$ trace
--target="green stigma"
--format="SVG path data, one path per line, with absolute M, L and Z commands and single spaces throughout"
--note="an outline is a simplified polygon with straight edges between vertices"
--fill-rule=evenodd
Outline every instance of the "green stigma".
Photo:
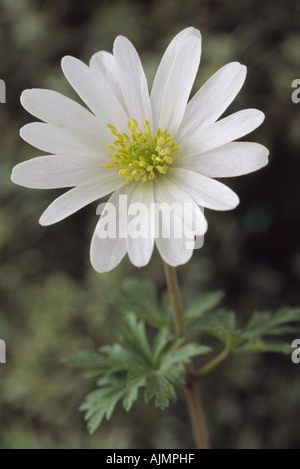
M 144 183 L 155 178 L 159 174 L 164 174 L 167 172 L 169 165 L 173 163 L 173 156 L 178 150 L 167 130 L 158 129 L 154 137 L 152 137 L 148 120 L 144 120 L 143 130 L 139 129 L 138 124 L 133 118 L 127 123 L 130 133 L 120 133 L 112 124 L 107 124 L 109 131 L 117 138 L 112 145 L 106 146 L 111 152 L 110 157 L 113 161 L 104 167 L 109 168 L 120 167 L 119 174 L 126 178 L 126 182 L 134 181 L 140 181 Z

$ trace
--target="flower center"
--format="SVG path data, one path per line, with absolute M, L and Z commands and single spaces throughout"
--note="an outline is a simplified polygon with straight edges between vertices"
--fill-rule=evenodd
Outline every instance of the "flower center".
M 144 120 L 143 130 L 140 129 L 135 119 L 130 119 L 128 126 L 130 133 L 120 133 L 112 124 L 107 124 L 108 129 L 117 138 L 112 145 L 106 146 L 111 152 L 110 157 L 113 161 L 105 166 L 106 168 L 121 167 L 118 174 L 126 178 L 126 183 L 132 180 L 146 182 L 153 179 L 159 174 L 166 174 L 169 165 L 174 161 L 172 157 L 178 150 L 167 130 L 158 129 L 154 137 L 152 137 L 148 120 Z

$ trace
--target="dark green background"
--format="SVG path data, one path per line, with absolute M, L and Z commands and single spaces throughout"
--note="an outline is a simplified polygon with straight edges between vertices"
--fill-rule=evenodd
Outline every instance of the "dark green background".
M 54 89 L 75 97 L 60 70 L 60 59 L 68 53 L 86 61 L 95 52 L 102 49 L 110 51 L 115 37 L 121 33 L 132 40 L 141 56 L 150 83 L 163 51 L 173 36 L 188 25 L 200 28 L 203 38 L 203 53 L 194 91 L 213 73 L 226 63 L 237 60 L 249 67 L 246 83 L 228 112 L 248 107 L 256 107 L 264 111 L 266 119 L 261 128 L 246 138 L 264 143 L 270 150 L 270 165 L 260 172 L 226 181 L 240 195 L 241 205 L 231 213 L 206 211 L 209 225 L 204 247 L 195 253 L 190 263 L 178 269 L 184 297 L 215 289 L 225 289 L 225 305 L 237 309 L 241 322 L 255 309 L 274 309 L 284 304 L 299 305 L 300 255 L 300 231 L 299 186 L 300 164 L 299 146 L 300 106 L 291 102 L 291 82 L 300 76 L 300 4 L 295 2 L 265 0 L 221 1 L 172 0 L 134 1 L 0 0 L 0 76 L 7 84 L 7 104 L 0 104 L 0 201 L 0 337 L 7 342 L 7 365 L 0 365 L 0 448 L 180 448 L 193 447 L 183 396 L 179 394 L 177 403 L 165 412 L 147 407 L 141 399 L 129 415 L 119 407 L 109 424 L 105 422 L 91 439 L 86 432 L 83 416 L 76 410 L 93 383 L 83 380 L 80 371 L 70 369 L 61 362 L 63 357 L 83 348 L 95 348 L 118 337 L 123 318 L 106 303 L 125 277 L 137 275 L 155 280 L 160 290 L 165 288 L 161 262 L 156 252 L 148 267 L 138 270 L 125 261 L 111 273 L 100 275 L 93 272 L 89 262 L 89 244 L 96 220 L 94 204 L 57 225 L 45 228 L 38 225 L 39 215 L 61 191 L 35 191 L 12 185 L 10 181 L 11 168 L 16 164 L 41 153 L 20 140 L 19 127 L 33 120 L 20 105 L 19 97 L 23 89 L 34 87 Z M 201 385 L 213 447 L 222 448 L 300 448 L 300 365 L 293 365 L 289 356 L 268 355 L 263 357 L 233 359 L 216 371 Z M 299 331 L 286 340 L 300 337 Z

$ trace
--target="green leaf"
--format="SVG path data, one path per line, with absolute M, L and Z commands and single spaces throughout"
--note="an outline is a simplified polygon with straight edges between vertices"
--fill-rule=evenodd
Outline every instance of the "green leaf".
M 150 346 L 147 337 L 144 322 L 138 322 L 136 318 L 133 314 L 129 314 L 126 318 L 124 323 L 125 327 L 123 342 L 129 349 L 132 353 L 138 357 L 144 359 L 142 360 L 152 365 L 153 361 L 152 354 Z
M 191 357 L 208 353 L 211 351 L 211 347 L 207 346 L 202 346 L 194 343 L 190 343 L 180 348 L 171 355 L 165 358 L 165 362 L 163 363 L 168 363 L 168 365 L 172 364 L 181 363 L 189 363 L 191 358 Z
M 156 334 L 151 345 L 148 339 L 144 322 L 138 320 L 131 312 L 124 320 L 124 332 L 121 338 L 122 344 L 115 344 L 103 346 L 98 352 L 80 352 L 73 357 L 69 357 L 68 362 L 73 365 L 90 368 L 88 376 L 101 376 L 96 383 L 97 388 L 88 395 L 80 409 L 86 412 L 89 430 L 92 434 L 103 420 L 110 418 L 117 403 L 122 400 L 124 410 L 129 410 L 138 397 L 140 388 L 144 388 L 144 394 L 146 402 L 154 400 L 155 405 L 164 410 L 176 396 L 174 385 L 182 389 L 184 385 L 184 376 L 180 363 L 188 363 L 193 356 L 209 352 L 209 347 L 193 344 L 183 345 L 183 340 L 171 339 L 168 328 L 164 327 Z
M 222 342 L 229 355 L 233 354 L 260 353 L 265 353 L 269 352 L 278 353 L 290 354 L 291 351 L 289 343 L 282 341 L 274 340 L 274 338 L 287 333 L 291 333 L 295 331 L 295 323 L 300 321 L 300 308 L 282 308 L 272 314 L 264 312 L 262 313 L 255 312 L 244 328 L 237 328 L 235 315 L 233 312 L 225 310 L 218 310 L 209 314 L 209 318 L 205 316 L 199 319 L 196 328 L 203 334 L 210 335 Z
M 291 353 L 291 346 L 285 342 L 265 342 L 258 338 L 255 342 L 248 342 L 243 345 L 239 347 L 235 350 L 235 354 L 259 353 L 280 353 L 288 355 L 292 354 Z
M 148 280 L 143 280 L 135 278 L 130 278 L 125 281 L 118 293 L 112 300 L 112 302 L 120 313 L 124 314 L 133 313 L 138 317 L 153 326 L 159 328 L 163 326 L 171 327 L 171 317 L 164 304 L 160 305 L 157 297 L 156 288 L 152 282 Z
M 168 342 L 169 332 L 168 328 L 163 327 L 158 333 L 155 338 L 153 345 L 153 359 L 155 363 L 156 363 L 162 351 Z
M 291 323 L 298 322 L 300 321 L 300 308 L 282 308 L 273 314 L 269 313 L 255 313 L 246 326 L 243 333 L 249 337 L 256 337 L 262 335 L 279 335 L 295 331 L 293 327 L 291 327 Z
M 104 372 L 109 373 L 115 373 L 135 366 L 139 366 L 140 361 L 138 360 L 124 349 L 120 344 L 114 344 L 110 346 L 103 346 L 100 350 L 100 352 L 86 351 L 79 351 L 74 355 L 66 358 L 63 360 L 72 366 L 87 368 L 97 368 L 90 371 L 89 376 L 95 376 L 100 375 Z
M 184 376 L 181 364 L 189 363 L 192 357 L 205 354 L 211 351 L 210 347 L 195 343 L 184 344 L 183 339 L 173 339 L 170 333 L 169 310 L 170 306 L 169 299 L 165 299 L 159 306 L 153 287 L 148 282 L 130 281 L 126 287 L 132 304 L 126 307 L 131 311 L 124 319 L 124 331 L 120 344 L 104 345 L 98 352 L 90 351 L 83 351 L 65 359 L 70 365 L 87 369 L 90 377 L 98 377 L 96 384 L 97 388 L 88 395 L 81 407 L 86 413 L 89 431 L 94 432 L 104 419 L 110 418 L 118 402 L 122 402 L 124 408 L 129 411 L 139 395 L 139 390 L 143 388 L 146 402 L 154 401 L 154 404 L 164 410 L 176 398 L 175 387 L 184 388 Z M 293 324 L 300 321 L 300 308 L 282 308 L 273 314 L 267 313 L 255 313 L 245 327 L 237 327 L 235 313 L 224 309 L 211 310 L 221 302 L 222 292 L 217 292 L 208 294 L 188 310 L 186 317 L 187 322 L 194 322 L 193 329 L 203 334 L 212 336 L 224 344 L 225 357 L 234 353 L 238 354 L 272 352 L 291 354 L 290 344 L 273 338 L 294 330 Z M 163 312 L 164 318 L 168 320 L 154 337 L 151 344 L 148 338 L 144 322 L 136 318 L 144 316 L 145 320 L 158 326 L 159 307 Z M 223 361 L 215 357 L 203 367 L 212 369 Z M 132 311 L 137 310 L 136 315 Z
M 241 332 L 236 326 L 236 318 L 234 312 L 221 309 L 209 314 L 209 317 L 202 317 L 194 327 L 194 328 L 202 333 L 209 335 L 214 337 L 220 341 L 229 349 L 234 349 L 235 346 L 239 344 L 242 339 L 241 336 Z
M 224 292 L 222 291 L 213 292 L 205 293 L 197 298 L 195 300 L 188 308 L 184 315 L 186 325 L 187 324 L 199 318 L 208 313 L 218 306 L 221 302 L 224 296 Z
M 71 356 L 64 358 L 64 362 L 68 363 L 69 365 L 77 367 L 90 368 L 101 368 L 106 365 L 105 364 L 105 360 L 103 356 L 102 356 L 97 352 L 95 352 L 87 350 L 82 350 Z
M 174 401 L 176 398 L 174 388 L 170 382 L 163 376 L 158 373 L 154 373 L 148 378 L 147 386 L 145 392 L 145 400 L 147 403 L 153 398 L 155 398 L 155 405 L 159 407 L 163 410 L 168 407 L 170 400 Z
M 79 409 L 86 412 L 85 418 L 88 422 L 88 428 L 91 435 L 97 428 L 101 423 L 104 417 L 109 420 L 115 407 L 119 400 L 123 397 L 125 392 L 124 385 L 124 380 L 119 379 L 117 380 L 113 380 L 101 388 L 94 391 L 87 395 L 85 401 Z
M 207 317 L 201 318 L 198 322 L 196 328 L 201 331 L 209 332 L 213 335 L 217 336 L 221 336 L 228 332 L 236 332 L 236 320 L 234 312 L 223 309 L 220 309 L 211 314 Z
M 127 383 L 126 388 L 126 392 L 123 401 L 123 405 L 125 410 L 128 411 L 130 410 L 134 402 L 137 400 L 138 396 L 139 388 L 141 387 L 145 387 L 145 379 L 146 378 L 142 377 L 140 379 L 132 380 L 128 380 Z
M 104 355 L 105 363 L 105 371 L 110 374 L 129 369 L 140 365 L 140 360 L 134 356 L 121 345 L 119 344 L 114 344 L 110 346 L 108 345 L 103 346 L 99 351 Z
M 168 366 L 170 367 L 165 367 L 163 371 L 164 372 L 164 376 L 176 386 L 180 389 L 183 389 L 184 387 L 185 382 L 184 377 L 182 370 L 178 367 L 174 366 Z
M 164 364 L 169 364 L 169 359 L 170 361 L 173 355 L 182 345 L 184 341 L 183 339 L 178 339 L 176 340 L 170 340 L 166 343 L 157 359 L 157 365 L 158 363 L 160 367 Z

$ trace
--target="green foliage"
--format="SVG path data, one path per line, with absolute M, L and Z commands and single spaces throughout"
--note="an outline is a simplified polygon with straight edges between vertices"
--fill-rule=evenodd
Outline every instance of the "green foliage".
M 160 328 L 163 326 L 171 326 L 171 312 L 168 298 L 166 295 L 159 301 L 155 285 L 149 280 L 141 280 L 137 278 L 128 278 L 123 284 L 117 295 L 112 298 L 112 302 L 118 311 L 122 313 L 133 313 L 138 317 L 155 327 Z
M 201 335 L 210 336 L 223 344 L 224 350 L 221 355 L 214 358 L 203 367 L 205 374 L 219 365 L 232 354 L 247 354 L 271 352 L 276 353 L 291 354 L 290 343 L 286 340 L 278 337 L 295 331 L 295 322 L 300 322 L 300 308 L 282 308 L 273 314 L 264 312 L 255 312 L 246 325 L 242 326 L 237 325 L 236 313 L 219 307 L 224 295 L 222 291 L 204 293 L 189 304 L 184 313 L 184 320 L 188 329 L 192 328 L 194 333 L 200 332 L 201 344 L 203 340 Z M 113 300 L 114 304 L 120 312 L 132 312 L 156 328 L 164 327 L 156 336 L 154 344 L 154 350 L 161 352 L 165 342 L 164 334 L 168 335 L 168 329 L 171 329 L 171 312 L 169 299 L 166 295 L 159 301 L 153 284 L 148 280 L 142 280 L 134 278 L 126 281 Z M 151 350 L 145 338 L 145 331 L 142 322 L 139 326 L 139 341 L 135 335 L 130 342 L 130 330 L 128 330 L 125 342 L 137 356 L 142 355 L 146 361 L 151 354 Z M 176 351 L 170 347 L 170 360 L 172 356 L 179 363 L 185 359 L 179 355 L 188 349 L 181 348 Z M 164 384 L 165 393 L 172 399 L 172 392 L 170 386 Z M 145 393 L 146 401 L 148 396 L 152 397 L 150 384 L 150 391 Z M 156 382 L 155 378 L 150 382 Z
M 237 325 L 236 316 L 234 312 L 221 309 L 209 314 L 203 314 L 200 309 L 199 319 L 195 328 L 200 332 L 214 337 L 224 344 L 228 352 L 237 354 L 248 353 L 253 353 L 274 352 L 288 354 L 292 353 L 290 345 L 286 340 L 280 339 L 273 341 L 276 336 L 284 336 L 285 334 L 295 332 L 295 323 L 300 321 L 300 308 L 289 308 L 285 307 L 280 309 L 274 313 L 255 313 L 244 327 L 239 328 Z
M 235 312 L 219 307 L 224 295 L 222 291 L 204 293 L 191 302 L 186 309 L 184 315 L 185 324 L 202 333 L 215 338 L 224 344 L 229 356 L 231 353 L 240 354 L 245 353 L 274 352 L 287 354 L 291 352 L 290 344 L 283 340 L 274 340 L 274 337 L 288 333 L 292 333 L 295 329 L 294 323 L 300 321 L 300 310 L 296 308 L 281 308 L 276 313 L 255 312 L 246 325 L 238 327 Z M 112 301 L 119 312 L 133 313 L 151 325 L 159 328 L 163 326 L 171 328 L 171 319 L 169 298 L 165 296 L 159 301 L 154 285 L 148 280 L 133 278 L 127 280 Z M 127 343 L 130 339 L 129 330 L 126 340 L 127 345 L 136 347 L 136 355 L 142 354 L 146 359 L 151 353 L 149 346 L 145 340 L 142 323 L 140 323 L 140 340 L 134 344 Z M 160 333 L 155 340 L 160 340 Z
M 108 345 L 101 347 L 99 352 L 87 351 L 82 351 L 65 360 L 71 365 L 90 369 L 87 376 L 100 376 L 97 382 L 97 389 L 89 393 L 80 409 L 86 412 L 90 434 L 94 432 L 101 423 L 104 417 L 109 420 L 116 405 L 121 400 L 125 409 L 129 411 L 133 404 L 137 400 L 140 388 L 145 388 L 144 397 L 146 402 L 153 400 L 156 406 L 164 410 L 176 397 L 174 385 L 180 388 L 184 386 L 183 372 L 179 365 L 190 362 L 191 357 L 209 352 L 211 348 L 191 343 L 185 346 L 182 340 L 172 339 L 167 328 L 162 328 L 155 336 L 151 346 L 147 336 L 144 322 L 140 321 L 131 313 L 126 316 L 124 323 L 124 332 L 121 338 L 121 344 Z
M 124 322 L 123 334 L 119 342 L 101 347 L 99 352 L 89 351 L 82 351 L 67 359 L 68 364 L 87 369 L 86 377 L 98 377 L 97 388 L 88 394 L 80 409 L 84 411 L 90 433 L 94 433 L 104 418 L 109 419 L 119 401 L 128 412 L 138 398 L 140 389 L 144 388 L 144 398 L 146 403 L 153 401 L 156 406 L 164 410 L 176 397 L 175 386 L 182 389 L 184 385 L 184 374 L 181 364 L 189 363 L 192 357 L 208 353 L 211 347 L 194 343 L 184 344 L 182 340 L 175 340 L 171 334 L 171 319 L 169 313 L 169 299 L 164 296 L 160 302 L 154 286 L 149 280 L 128 279 L 112 301 L 119 311 L 126 314 Z M 294 331 L 294 323 L 300 321 L 300 308 L 282 308 L 273 314 L 256 312 L 244 327 L 238 327 L 235 312 L 219 308 L 224 293 L 217 291 L 203 294 L 187 307 L 184 317 L 185 324 L 201 335 L 210 336 L 224 344 L 224 351 L 205 365 L 197 372 L 201 377 L 211 371 L 229 356 L 235 354 L 274 352 L 287 354 L 291 352 L 290 344 L 277 337 Z M 145 326 L 145 321 L 159 329 L 150 344 Z
M 224 291 L 217 291 L 215 292 L 209 292 L 197 297 L 192 303 L 186 310 L 184 314 L 185 319 L 185 323 L 188 324 L 194 320 L 208 313 L 218 306 L 221 302 L 224 296 Z

